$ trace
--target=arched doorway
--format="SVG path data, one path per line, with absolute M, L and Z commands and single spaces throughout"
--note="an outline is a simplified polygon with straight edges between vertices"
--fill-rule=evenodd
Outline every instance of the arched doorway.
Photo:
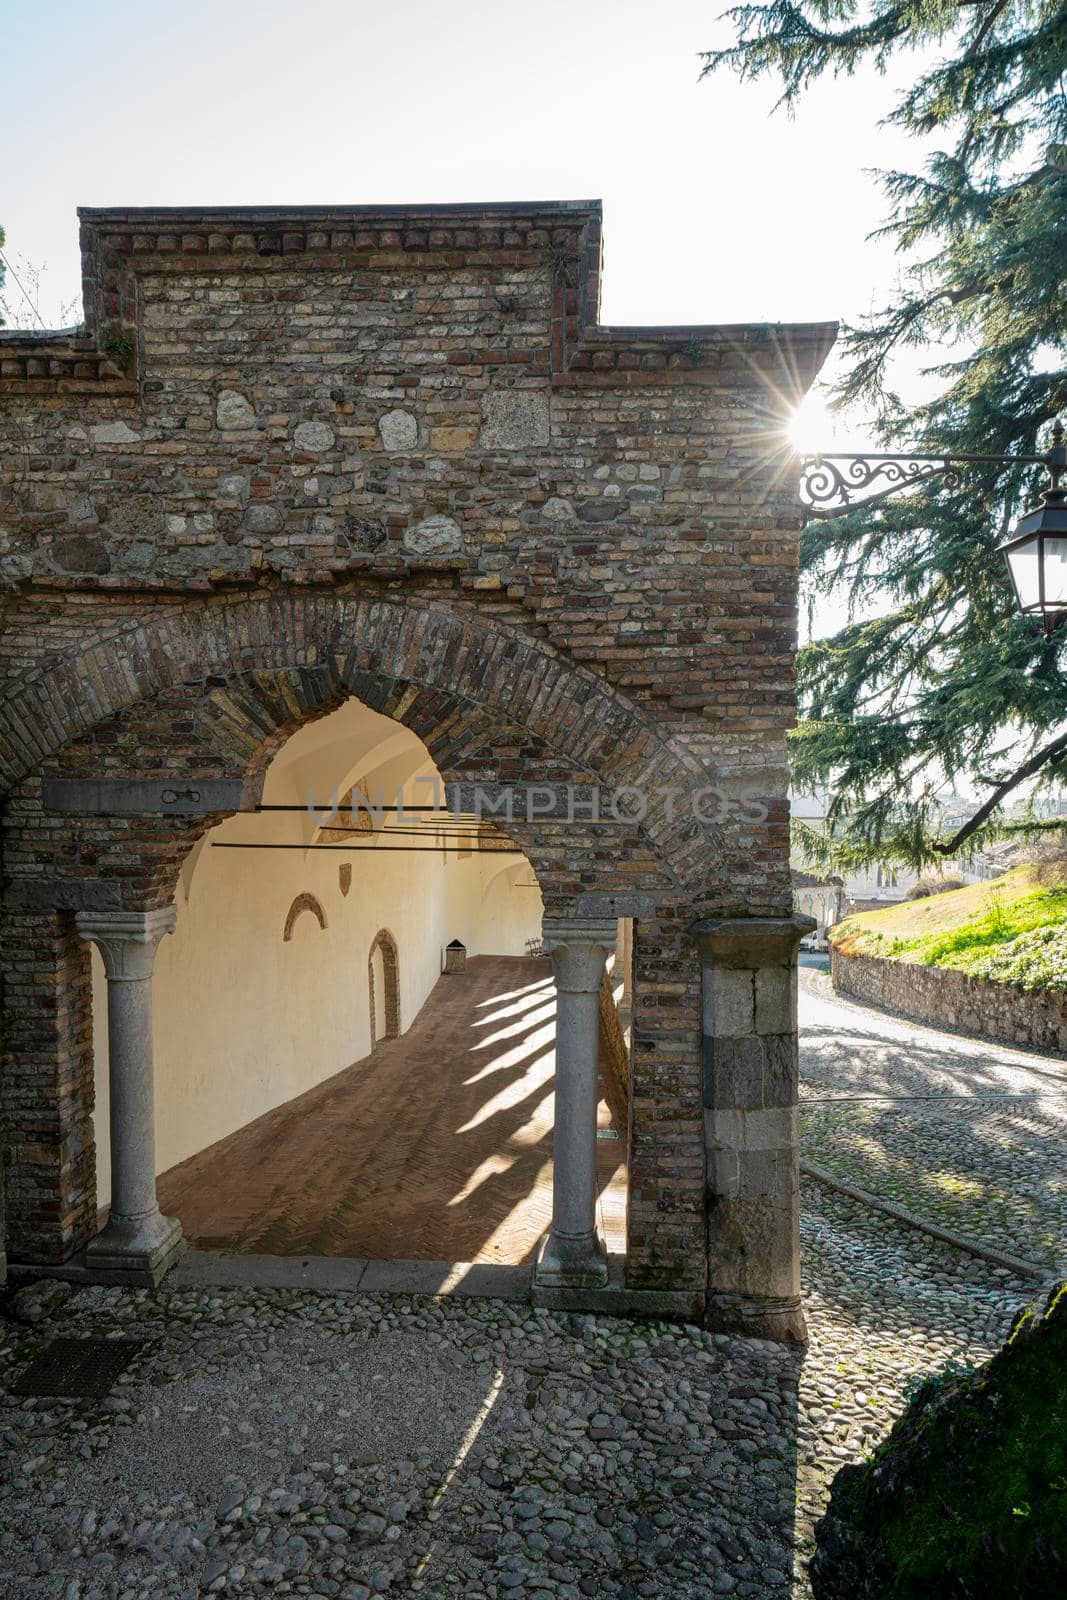
M 269 773 L 274 759 L 330 742 L 329 718 L 358 702 L 396 734 L 414 735 L 447 781 L 547 785 L 557 813 L 546 820 L 518 819 L 507 830 L 526 855 L 532 872 L 505 878 L 488 849 L 473 858 L 514 888 L 514 901 L 543 894 L 547 913 L 595 954 L 618 914 L 641 914 L 646 1032 L 632 1065 L 647 1103 L 684 1060 L 687 1087 L 669 1124 L 647 1119 L 637 1127 L 651 1168 L 676 1161 L 677 1175 L 660 1195 L 646 1190 L 627 1210 L 627 1261 L 634 1261 L 634 1286 L 698 1285 L 705 1249 L 701 1169 L 691 1154 L 702 1138 L 699 1090 L 699 968 L 685 930 L 692 916 L 692 880 L 706 890 L 720 869 L 714 829 L 663 800 L 700 766 L 592 675 L 470 616 L 460 619 L 442 609 L 340 594 L 193 606 L 140 630 L 136 656 L 121 638 L 103 640 L 84 667 L 94 698 L 82 705 L 77 673 L 61 706 L 66 725 L 62 783 L 51 789 L 55 767 L 27 776 L 27 830 L 36 828 L 42 780 L 48 806 L 58 807 L 66 837 L 83 836 L 116 879 L 100 888 L 105 927 L 88 911 L 57 925 L 60 942 L 41 948 L 42 970 L 71 997 L 67 1009 L 83 1040 L 88 1016 L 81 973 L 90 965 L 82 939 L 106 939 L 117 916 L 125 935 L 126 912 L 158 943 L 156 1039 L 167 1038 L 165 974 L 181 941 L 186 901 L 200 902 L 206 862 L 216 856 L 210 826 L 233 830 L 226 843 L 255 845 L 256 803 L 271 804 Z M 21 1250 L 53 1251 L 62 1260 L 97 1227 L 92 1180 L 91 1067 L 79 1043 L 69 1059 L 83 1086 L 64 1103 L 79 1125 L 58 1150 L 79 1155 L 57 1172 L 58 1185 L 76 1184 L 73 1203 L 65 1203 L 62 1238 L 20 1213 L 14 1219 Z M 89 784 L 86 810 L 78 774 L 96 771 L 102 740 L 120 772 L 149 744 L 166 751 L 159 778 L 135 787 L 149 807 L 133 829 L 110 810 L 93 811 L 107 785 Z M 326 935 L 316 917 L 300 914 L 283 942 L 285 914 L 296 895 L 317 885 L 301 881 L 262 919 L 293 957 L 319 955 Z M 630 825 L 589 815 L 588 791 L 603 767 L 613 788 L 644 787 L 649 814 Z M 210 1098 L 245 1093 L 256 1080 L 234 1070 L 234 1056 L 224 1054 L 225 1071 L 199 1071 L 189 1102 L 200 1116 Z M 386 907 L 365 937 L 388 925 L 404 955 L 399 972 L 403 1026 L 419 1011 L 404 996 L 415 971 L 408 940 Z M 165 1146 L 184 1121 L 161 1104 L 156 1120 L 161 1167 L 196 1156 Z M 269 1036 L 299 1066 L 309 1059 L 306 1036 L 282 1018 Z M 468 1189 L 456 1186 L 457 1207 L 480 1208 L 502 1178 L 490 1165 Z M 177 767 L 186 781 L 175 798 L 204 821 L 152 811 L 152 781 L 173 800 Z M 37 916 L 6 896 L 4 912 L 18 939 L 36 938 Z M 303 1092 L 274 1048 L 265 1055 L 281 1099 Z M 684 1008 L 680 1035 L 656 990 L 664 961 L 672 967 L 671 1007 Z M 346 905 L 359 903 L 359 886 L 332 858 L 331 871 Z M 311 861 L 312 833 L 284 839 L 293 862 Z M 539 1010 L 535 983 L 517 1005 L 504 1027 L 524 1027 L 521 1012 Z M 179 991 L 183 1016 L 202 1016 L 195 983 Z M 296 989 L 285 975 L 266 992 L 263 1025 L 276 998 Z M 0 765 L 14 772 L 25 756 L 0 738 Z M 231 1128 L 277 1110 L 261 1102 L 245 1106 Z M 7 815 L 12 838 L 22 825 L 17 784 Z M 304 998 L 329 975 L 315 958 Z M 168 935 L 163 909 L 175 900 L 178 932 Z M 336 986 L 314 1017 L 336 1017 Z M 319 895 L 331 932 L 338 923 L 330 898 Z M 365 776 L 357 767 L 336 778 L 341 788 Z M 306 815 L 306 790 L 297 789 L 288 802 Z M 579 809 L 565 828 L 566 808 L 576 785 Z M 500 985 L 484 1011 L 487 1025 L 503 992 Z M 162 1046 L 156 1088 L 168 1082 Z M 231 893 L 225 912 L 251 902 Z M 682 1129 L 689 1144 L 673 1153 Z
M 395 1038 L 400 1034 L 400 995 L 398 969 L 399 956 L 395 939 L 387 929 L 380 929 L 373 940 L 368 958 L 369 1014 L 372 1050 L 382 1039 Z

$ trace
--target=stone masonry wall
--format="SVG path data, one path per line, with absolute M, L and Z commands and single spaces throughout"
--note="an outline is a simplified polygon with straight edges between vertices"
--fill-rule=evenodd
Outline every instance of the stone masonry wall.
M 758 327 L 620 331 L 595 328 L 600 252 L 597 212 L 566 207 L 531 213 L 340 217 L 296 227 L 293 219 L 83 213 L 88 313 L 112 359 L 70 361 L 46 344 L 4 340 L 0 353 L 0 436 L 6 445 L 0 496 L 0 575 L 35 592 L 112 592 L 134 583 L 220 584 L 372 573 L 380 580 L 422 570 L 449 576 L 454 590 L 511 602 L 508 613 L 633 695 L 654 700 L 678 723 L 696 714 L 705 740 L 758 749 L 791 720 L 797 508 L 774 429 L 826 355 L 828 329 Z
M 1028 993 L 1010 986 L 979 979 L 948 969 L 932 968 L 881 958 L 845 955 L 831 946 L 832 981 L 836 990 L 899 1012 L 918 1020 L 1005 1044 L 1026 1046 L 1049 1053 L 1067 1055 L 1067 995 L 1062 992 Z
M 799 513 L 780 424 L 811 383 L 835 336 L 830 325 L 609 329 L 597 324 L 602 239 L 596 204 L 542 206 L 82 212 L 86 328 L 75 335 L 0 334 L 0 791 L 3 795 L 4 1135 L 12 1242 L 22 1259 L 62 1261 L 93 1233 L 92 1072 L 85 950 L 72 936 L 75 910 L 164 905 L 195 838 L 234 806 L 254 806 L 265 765 L 289 733 L 354 694 L 419 734 L 446 779 L 579 788 L 586 805 L 593 785 L 657 791 L 646 816 L 632 823 L 543 820 L 510 830 L 534 864 L 549 913 L 636 917 L 628 1270 L 637 1285 L 701 1286 L 706 1270 L 700 967 L 689 926 L 698 913 L 789 914 L 785 733 L 792 722 Z M 54 780 L 108 785 L 109 803 L 58 804 Z M 687 799 L 706 784 L 720 791 L 719 816 L 695 821 Z

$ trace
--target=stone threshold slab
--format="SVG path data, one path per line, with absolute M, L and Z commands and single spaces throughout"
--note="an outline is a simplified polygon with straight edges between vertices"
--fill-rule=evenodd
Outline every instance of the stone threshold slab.
M 429 1261 L 372 1260 L 314 1256 L 230 1255 L 189 1249 L 164 1280 L 168 1287 L 267 1288 L 505 1299 L 530 1303 L 541 1308 L 631 1317 L 647 1316 L 700 1322 L 704 1299 L 698 1292 L 628 1289 L 624 1281 L 624 1259 L 620 1256 L 609 1257 L 609 1284 L 597 1287 L 567 1289 L 534 1287 L 531 1265 Z M 81 1253 L 60 1265 L 10 1264 L 9 1275 L 14 1284 L 49 1278 L 84 1285 L 101 1282 Z
M 486 1297 L 525 1300 L 529 1298 L 531 1267 L 519 1265 L 433 1261 L 374 1260 L 313 1256 L 227 1255 L 191 1250 L 169 1276 L 167 1282 L 177 1288 L 203 1285 L 241 1287 L 296 1288 L 406 1294 Z
M 624 1316 L 658 1316 L 699 1321 L 703 1311 L 703 1297 L 699 1292 L 633 1289 L 625 1286 L 623 1257 L 610 1257 L 610 1281 L 607 1285 L 581 1288 L 544 1288 L 531 1283 L 531 1266 L 464 1262 L 358 1260 L 345 1258 L 232 1255 L 190 1251 L 167 1279 L 175 1287 L 200 1285 L 299 1288 L 413 1295 L 499 1298 L 526 1301 L 543 1308 Z
M 450 1295 L 529 1300 L 532 1266 L 485 1263 L 379 1260 L 310 1256 L 232 1255 L 188 1249 L 165 1277 L 166 1286 L 178 1288 L 206 1286 L 222 1287 L 305 1288 L 315 1290 Z M 53 1278 L 80 1286 L 112 1281 L 89 1265 L 84 1249 L 62 1264 L 9 1263 L 8 1277 L 15 1284 Z
M 332 1291 L 507 1299 L 528 1302 L 544 1308 L 625 1316 L 659 1316 L 699 1321 L 704 1308 L 701 1293 L 631 1289 L 623 1283 L 624 1259 L 614 1256 L 610 1260 L 610 1280 L 607 1285 L 580 1289 L 547 1289 L 531 1284 L 532 1268 L 528 1265 L 431 1261 L 375 1260 L 323 1257 L 286 1257 L 263 1255 L 226 1255 L 191 1250 L 166 1279 L 175 1288 L 194 1286 L 292 1288 Z

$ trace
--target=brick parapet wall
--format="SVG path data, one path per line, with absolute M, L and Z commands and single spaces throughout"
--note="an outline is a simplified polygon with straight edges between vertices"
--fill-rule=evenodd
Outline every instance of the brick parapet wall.
M 1033 1048 L 1048 1053 L 1067 1055 L 1067 994 L 1061 991 L 1030 993 L 1008 985 L 986 981 L 950 969 L 934 968 L 882 958 L 845 954 L 831 946 L 831 973 L 835 990 L 924 1022 L 1004 1044 Z

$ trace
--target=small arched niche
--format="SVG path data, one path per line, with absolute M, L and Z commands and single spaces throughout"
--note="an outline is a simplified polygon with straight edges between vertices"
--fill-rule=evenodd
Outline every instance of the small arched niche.
M 310 893 L 301 893 L 295 897 L 288 911 L 284 927 L 283 942 L 291 942 L 295 925 L 301 914 L 308 913 L 315 917 L 323 931 L 327 928 L 327 921 L 324 909 L 318 899 Z

